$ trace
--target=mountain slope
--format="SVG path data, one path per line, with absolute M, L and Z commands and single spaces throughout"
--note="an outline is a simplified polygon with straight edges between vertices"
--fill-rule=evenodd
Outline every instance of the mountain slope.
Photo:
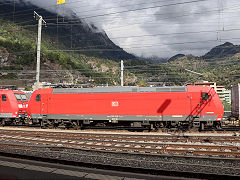
M 64 82 L 78 84 L 84 84 L 89 83 L 98 85 L 101 84 L 118 85 L 120 82 L 120 70 L 119 63 L 110 60 L 87 56 L 79 53 L 55 51 L 57 47 L 51 42 L 51 36 L 45 35 L 42 42 L 41 59 L 41 68 L 40 81 L 55 83 L 62 83 Z M 35 81 L 36 57 L 36 41 L 37 33 L 30 30 L 28 30 L 9 21 L 4 20 L 0 18 L 0 81 L 1 85 L 16 85 L 20 87 L 32 86 Z M 125 73 L 126 82 L 134 80 L 134 75 Z
M 223 44 L 215 47 L 210 50 L 209 52 L 202 56 L 202 58 L 206 60 L 209 59 L 224 58 L 232 56 L 236 54 L 236 53 L 240 53 L 240 46 L 236 45 L 231 44 L 233 43 L 227 42 Z
M 116 61 L 128 59 L 134 59 L 135 57 L 114 44 L 102 30 L 100 30 L 92 24 L 88 24 L 83 20 L 76 16 L 74 12 L 68 11 L 68 17 L 63 17 L 43 9 L 39 8 L 35 6 L 30 3 L 25 3 L 20 0 L 20 3 L 1 3 L 1 0 L 0 1 L 0 18 L 13 22 L 29 30 L 36 32 L 37 30 L 37 21 L 33 17 L 33 12 L 35 11 L 43 17 L 47 23 L 47 27 L 43 29 L 43 36 L 47 35 L 55 46 L 56 50 L 65 48 L 63 49 L 74 51 L 77 53 L 80 52 L 83 54 L 94 57 L 98 57 L 102 58 L 109 59 Z
M 135 59 L 135 56 L 127 53 L 113 43 L 104 32 L 100 32 L 94 25 L 89 25 L 75 16 L 72 12 L 71 19 L 58 16 L 43 9 L 35 7 L 31 3 L 27 4 L 23 3 L 16 3 L 14 7 L 12 3 L 4 3 L 0 0 L 0 81 L 1 85 L 16 85 L 20 87 L 32 86 L 35 81 L 36 55 L 37 21 L 32 17 L 34 9 L 44 17 L 48 24 L 48 27 L 42 29 L 41 57 L 41 68 L 40 81 L 55 83 L 86 84 L 98 85 L 103 84 L 116 85 L 120 85 L 120 74 L 119 59 Z M 136 79 L 134 75 L 126 72 L 125 77 L 126 83 L 133 83 Z
M 216 84 L 223 85 L 227 88 L 231 88 L 231 85 L 236 85 L 234 84 L 240 83 L 240 50 L 238 45 L 234 45 L 228 42 L 223 44 L 212 49 L 205 55 L 201 57 L 192 56 L 187 56 L 179 57 L 172 61 L 170 61 L 166 64 L 172 71 L 176 70 L 180 68 L 181 69 L 178 74 L 174 80 L 175 83 L 182 82 L 188 82 L 192 83 L 199 79 L 218 82 Z M 183 69 L 189 69 L 204 75 L 203 77 L 198 77 L 197 75 L 189 73 Z

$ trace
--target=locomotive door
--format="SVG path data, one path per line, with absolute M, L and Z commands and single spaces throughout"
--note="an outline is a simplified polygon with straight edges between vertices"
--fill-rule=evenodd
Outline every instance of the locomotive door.
M 40 109 L 40 114 L 46 115 L 48 112 L 48 95 L 46 94 L 41 94 L 41 98 Z
M 189 93 L 188 97 L 189 99 L 189 115 L 192 117 L 197 118 L 201 118 L 201 102 L 200 104 L 201 100 L 201 97 L 198 96 L 198 93 Z
M 5 118 L 7 114 L 5 113 L 7 113 L 9 108 L 8 109 L 7 98 L 6 94 L 0 94 L 0 118 Z
M 6 103 L 8 103 L 6 94 L 1 94 L 0 98 L 1 96 L 0 107 L 0 112 L 3 113 L 7 113 L 8 109 L 8 104 Z

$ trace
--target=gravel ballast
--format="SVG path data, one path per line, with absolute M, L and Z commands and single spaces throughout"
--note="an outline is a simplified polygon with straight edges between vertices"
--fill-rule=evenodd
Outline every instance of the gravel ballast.
M 215 157 L 208 157 L 180 156 L 173 155 L 147 154 L 141 154 L 117 152 L 108 152 L 92 150 L 75 149 L 49 146 L 45 146 L 21 142 L 13 142 L 1 140 L 0 143 L 12 145 L 18 145 L 25 146 L 25 149 L 21 148 L 17 148 L 1 147 L 0 152 L 16 154 L 30 156 L 53 159 L 69 161 L 84 163 L 115 166 L 120 167 L 138 168 L 141 169 L 158 170 L 171 171 L 196 173 L 213 174 L 221 175 L 240 176 L 240 159 Z M 29 149 L 28 147 L 34 147 L 33 149 Z

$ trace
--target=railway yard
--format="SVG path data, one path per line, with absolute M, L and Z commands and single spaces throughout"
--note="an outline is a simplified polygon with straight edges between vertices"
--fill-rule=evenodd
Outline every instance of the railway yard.
M 0 0 L 0 134 L 0 180 L 79 179 L 115 180 L 190 179 L 240 179 L 240 49 L 237 24 L 239 15 L 237 0 L 187 0 L 183 1 L 171 0 L 163 0 L 152 2 L 110 0 L 105 2 L 93 0 L 84 2 L 60 0 L 51 1 L 23 0 Z
M 140 132 L 88 130 L 71 130 L 49 129 L 14 127 L 0 127 L 0 152 L 5 155 L 30 157 L 36 159 L 42 159 L 55 162 L 62 161 L 72 164 L 100 168 L 134 172 L 139 171 L 146 174 L 169 175 L 186 177 L 205 178 L 213 177 L 214 178 L 232 178 L 240 176 L 240 134 L 238 131 L 232 132 L 190 132 L 180 133 Z
M 84 88 L 51 88 L 35 90 L 28 101 L 25 94 L 19 91 L 2 90 L 1 118 L 0 137 L 0 155 L 16 158 L 26 158 L 34 161 L 68 165 L 75 167 L 88 167 L 92 169 L 103 169 L 107 171 L 107 179 L 128 179 L 121 175 L 117 177 L 111 175 L 110 171 L 117 171 L 123 173 L 135 173 L 134 177 L 138 179 L 162 179 L 162 175 L 172 179 L 186 178 L 209 179 L 226 179 L 240 177 L 240 144 L 239 121 L 224 116 L 224 110 L 221 100 L 213 88 L 206 86 L 190 86 L 168 87 L 106 87 Z M 62 171 L 55 168 L 46 169 L 41 165 L 33 165 L 33 171 L 39 172 L 43 168 L 45 172 L 41 175 L 33 178 L 40 180 L 46 171 L 52 175 L 56 175 Z M 27 167 L 26 171 L 30 165 L 16 162 L 12 165 L 0 160 L 0 167 L 12 168 Z M 84 172 L 78 176 L 82 179 L 106 179 L 106 176 L 94 175 L 89 178 L 88 173 Z M 75 171 L 67 175 L 75 177 L 77 173 Z

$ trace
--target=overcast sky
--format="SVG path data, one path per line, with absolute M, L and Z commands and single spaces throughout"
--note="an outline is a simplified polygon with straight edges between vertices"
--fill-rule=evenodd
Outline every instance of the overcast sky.
M 202 55 L 208 51 L 213 47 L 228 41 L 239 45 L 240 37 L 240 1 L 238 0 L 146 0 L 66 0 L 66 4 L 58 6 L 58 13 L 61 14 L 68 12 L 67 9 L 71 9 L 80 17 L 89 23 L 93 23 L 99 28 L 105 31 L 111 40 L 128 52 L 133 53 L 139 56 L 148 56 L 169 57 L 181 53 L 185 54 Z M 52 11 L 56 11 L 56 4 L 57 0 L 23 0 Z

